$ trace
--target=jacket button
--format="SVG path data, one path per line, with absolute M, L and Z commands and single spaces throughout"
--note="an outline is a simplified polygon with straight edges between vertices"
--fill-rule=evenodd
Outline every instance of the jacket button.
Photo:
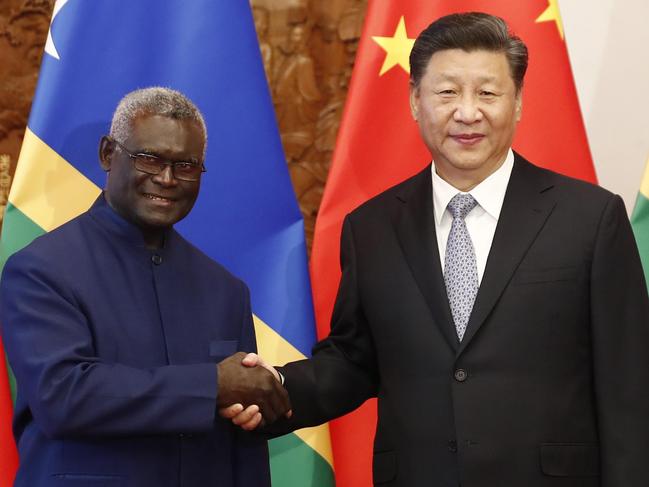
M 449 440 L 448 443 L 448 449 L 449 451 L 454 453 L 457 452 L 457 442 L 454 440 Z
M 454 377 L 456 381 L 460 382 L 464 382 L 467 378 L 468 376 L 467 372 L 463 369 L 457 369 L 454 373 Z
M 154 265 L 161 265 L 163 261 L 162 257 L 160 255 L 156 254 L 154 254 L 151 259 Z

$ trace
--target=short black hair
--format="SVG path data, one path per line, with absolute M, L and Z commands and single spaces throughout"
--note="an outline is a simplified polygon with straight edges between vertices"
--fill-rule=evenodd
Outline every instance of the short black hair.
M 414 87 L 418 87 L 433 54 L 439 51 L 453 49 L 461 49 L 468 52 L 479 50 L 484 50 L 505 53 L 517 91 L 522 88 L 524 76 L 528 66 L 528 51 L 527 47 L 520 38 L 512 34 L 503 18 L 480 12 L 468 12 L 451 14 L 437 19 L 421 32 L 417 38 L 410 54 L 410 80 Z

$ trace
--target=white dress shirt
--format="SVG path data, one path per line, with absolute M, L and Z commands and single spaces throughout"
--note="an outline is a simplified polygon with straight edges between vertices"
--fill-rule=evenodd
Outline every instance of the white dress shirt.
M 478 283 L 481 283 L 489 253 L 495 232 L 514 162 L 514 155 L 510 148 L 503 164 L 492 174 L 469 192 L 478 203 L 474 209 L 468 213 L 465 219 L 466 225 L 474 247 L 478 274 Z M 442 271 L 444 271 L 446 247 L 452 221 L 452 217 L 447 208 L 448 203 L 457 194 L 462 192 L 437 175 L 433 160 L 432 173 L 434 219 Z

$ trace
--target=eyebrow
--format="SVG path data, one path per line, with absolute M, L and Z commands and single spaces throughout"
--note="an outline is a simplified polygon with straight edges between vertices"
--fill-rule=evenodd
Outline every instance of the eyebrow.
M 444 81 L 451 81 L 455 82 L 459 80 L 459 76 L 452 74 L 440 73 L 439 76 Z M 477 78 L 479 82 L 485 83 L 486 82 L 495 82 L 498 78 L 494 76 L 482 76 L 478 78 Z

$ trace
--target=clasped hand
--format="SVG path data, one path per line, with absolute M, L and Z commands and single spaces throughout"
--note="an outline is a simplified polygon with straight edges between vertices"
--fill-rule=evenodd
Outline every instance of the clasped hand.
M 239 352 L 217 364 L 218 374 L 218 391 L 217 402 L 220 415 L 246 430 L 253 430 L 258 426 L 272 423 L 282 416 L 291 417 L 291 406 L 288 394 L 280 382 L 279 374 L 273 367 L 265 364 L 261 358 L 255 354 L 247 354 Z

